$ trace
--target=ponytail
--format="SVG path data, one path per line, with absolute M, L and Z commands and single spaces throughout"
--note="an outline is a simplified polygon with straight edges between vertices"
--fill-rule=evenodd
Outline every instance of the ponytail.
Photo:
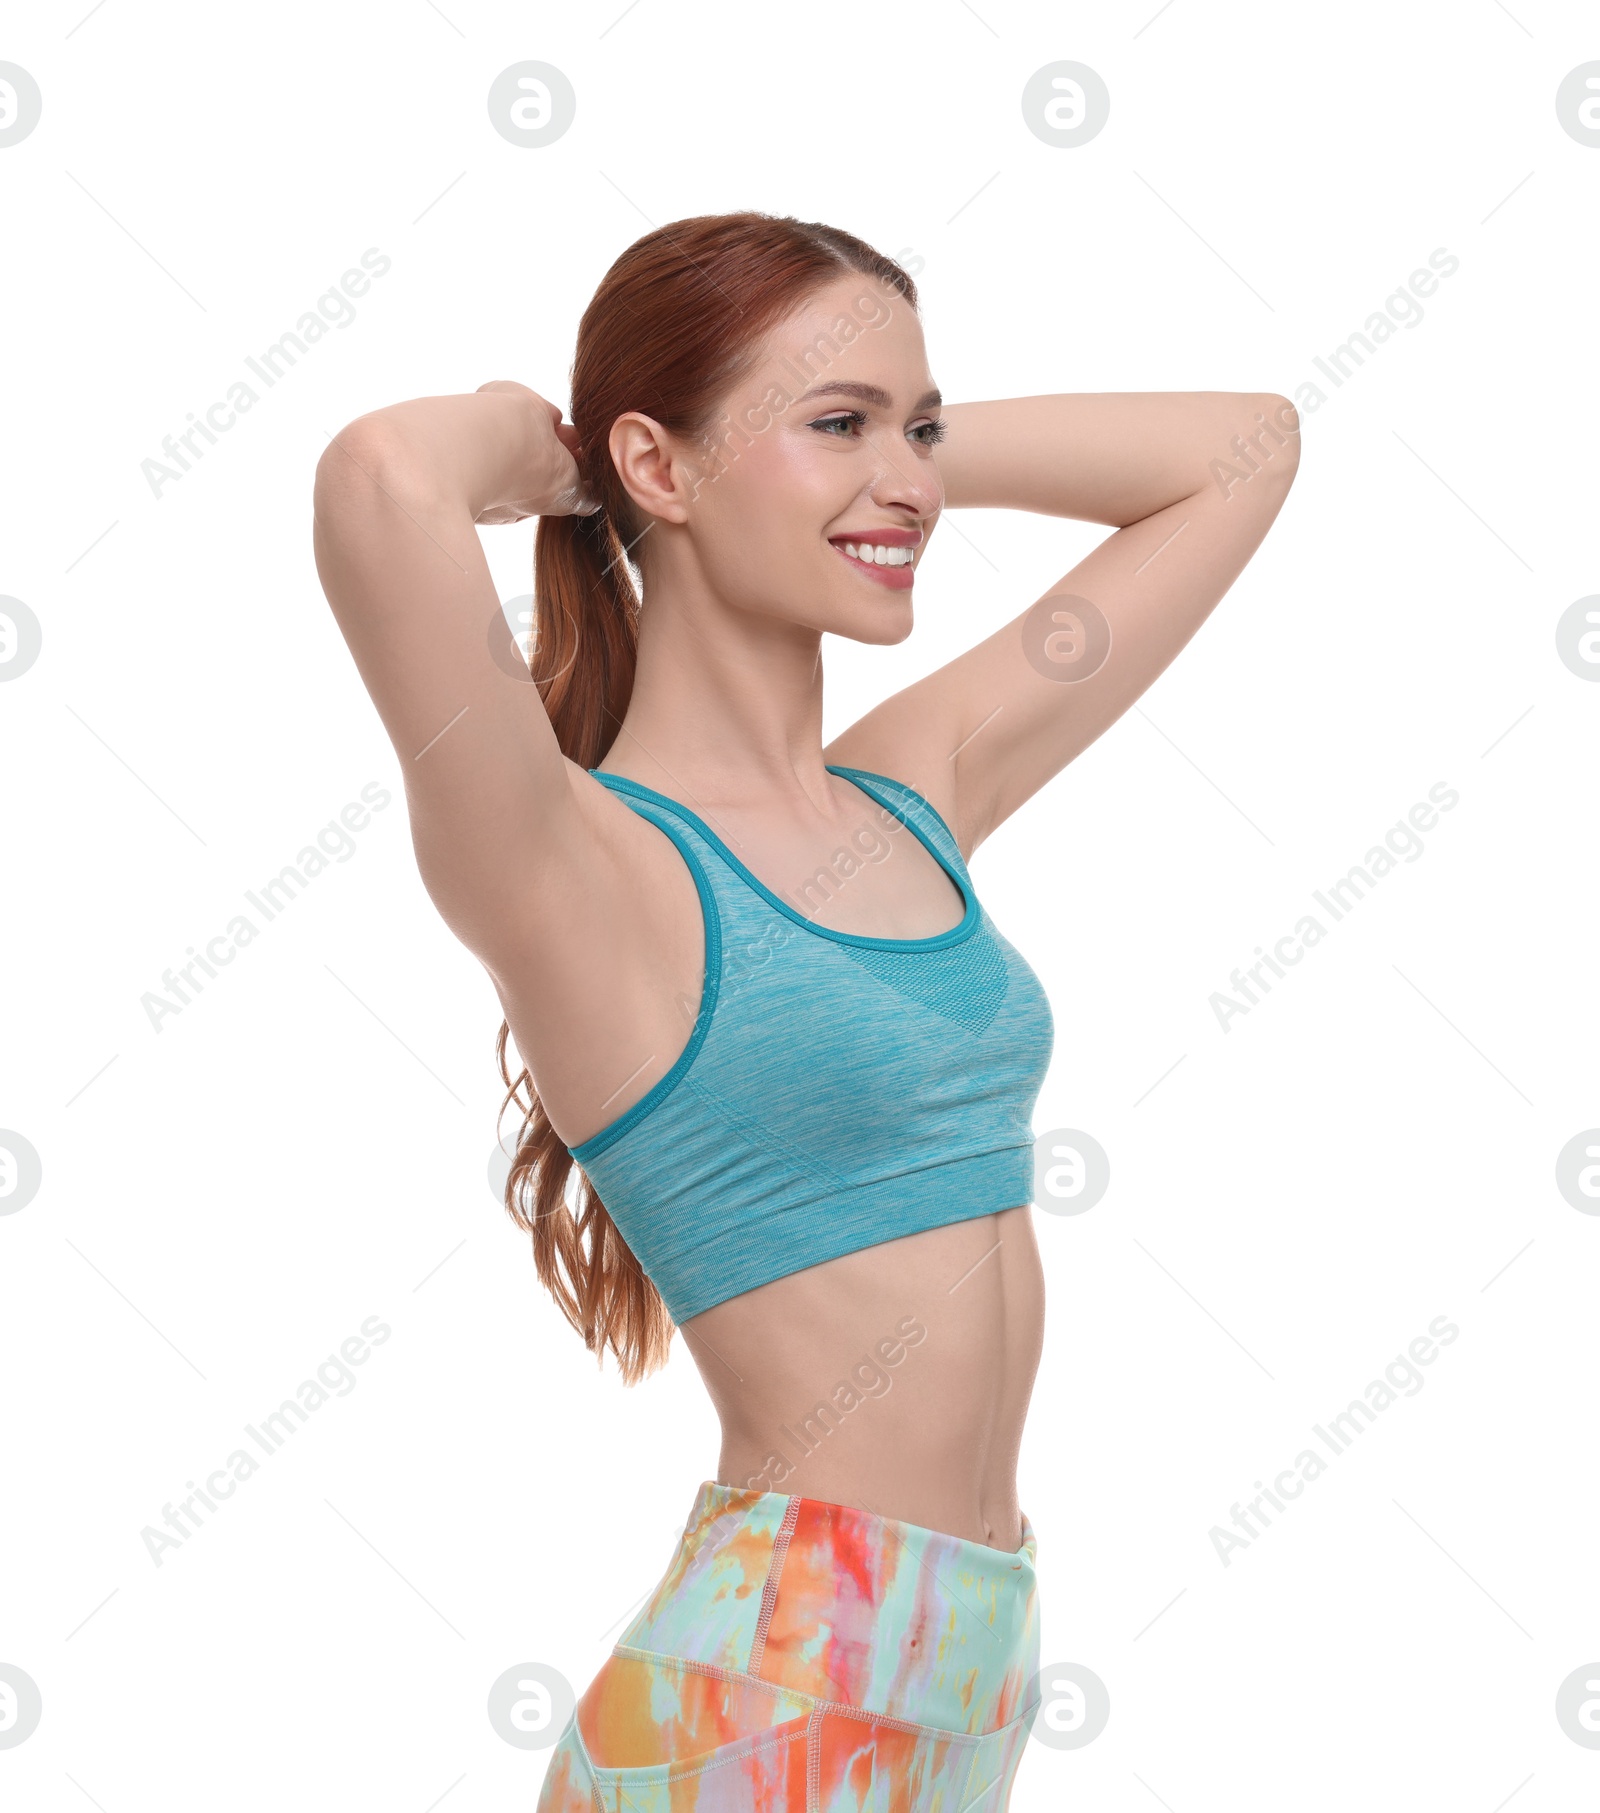
M 620 540 L 605 504 L 603 478 L 592 494 L 603 496 L 602 509 L 590 515 L 541 516 L 535 534 L 535 634 L 529 666 L 564 756 L 585 769 L 597 766 L 614 739 L 632 693 L 638 637 L 639 600 Z M 597 465 L 612 466 L 604 446 L 584 450 L 587 483 Z

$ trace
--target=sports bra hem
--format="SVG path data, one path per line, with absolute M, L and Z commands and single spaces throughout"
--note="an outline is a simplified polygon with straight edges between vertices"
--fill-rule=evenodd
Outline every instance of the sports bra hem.
M 713 890 L 699 856 L 678 827 L 652 820 L 677 848 L 689 869 L 701 904 L 704 932 L 704 976 L 700 1003 L 688 1041 L 671 1066 L 643 1096 L 579 1145 L 565 1148 L 579 1166 L 605 1150 L 640 1122 L 670 1095 L 688 1071 L 709 1032 L 719 996 L 722 971 L 721 917 Z
M 959 1155 L 917 1174 L 919 1179 L 947 1183 L 952 1175 L 980 1176 L 984 1182 L 964 1185 L 959 1200 L 928 1201 L 907 1211 L 886 1215 L 882 1208 L 862 1203 L 899 1179 L 879 1179 L 853 1184 L 840 1195 L 849 1212 L 835 1220 L 826 1236 L 787 1244 L 780 1269 L 772 1271 L 770 1261 L 759 1256 L 771 1245 L 770 1221 L 758 1236 L 741 1229 L 746 1238 L 757 1238 L 756 1257 L 743 1250 L 739 1235 L 721 1241 L 719 1282 L 708 1286 L 696 1275 L 687 1287 L 675 1278 L 669 1313 L 678 1327 L 726 1301 L 811 1268 L 874 1247 L 1032 1204 L 1032 1141 L 987 1151 Z M 876 1222 L 868 1238 L 861 1238 L 861 1220 L 870 1214 Z M 785 1214 L 805 1213 L 808 1205 L 789 1205 Z M 789 1264 L 800 1253 L 799 1263 Z
M 906 783 L 868 771 L 827 764 L 828 771 L 842 776 L 913 831 L 914 836 L 958 889 L 964 905 L 963 919 L 953 928 L 924 938 L 903 939 L 883 938 L 834 930 L 792 908 L 754 875 L 702 818 L 682 803 L 626 776 L 595 769 L 587 771 L 602 783 L 664 807 L 692 825 L 734 873 L 768 905 L 805 930 L 824 939 L 860 948 L 906 952 L 935 951 L 966 941 L 980 928 L 984 912 L 948 826 L 934 807 Z M 862 781 L 877 781 L 906 792 L 925 806 L 949 837 L 956 854 L 954 863 L 939 850 L 920 824 Z

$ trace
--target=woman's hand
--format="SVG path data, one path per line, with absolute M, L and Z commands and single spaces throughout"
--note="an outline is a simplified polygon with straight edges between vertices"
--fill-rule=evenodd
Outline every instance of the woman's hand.
M 514 468 L 505 475 L 508 494 L 476 512 L 474 522 L 486 525 L 504 524 L 544 515 L 592 514 L 601 504 L 584 490 L 576 462 L 579 445 L 576 428 L 561 421 L 562 409 L 515 381 L 496 380 L 480 386 L 475 395 L 507 398 L 525 433 L 517 439 L 521 451 Z
M 341 430 L 319 464 L 319 486 L 330 509 L 341 484 L 375 483 L 405 508 L 428 507 L 440 500 L 478 524 L 508 523 L 539 515 L 589 514 L 601 506 L 584 492 L 575 456 L 580 451 L 574 427 L 560 423 L 561 409 L 524 385 L 502 380 L 483 385 L 477 392 L 413 399 L 372 411 Z

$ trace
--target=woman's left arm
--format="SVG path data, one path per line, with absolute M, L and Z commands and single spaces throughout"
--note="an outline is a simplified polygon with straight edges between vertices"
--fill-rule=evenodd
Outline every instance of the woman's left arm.
M 1117 529 L 1019 616 L 955 660 L 883 702 L 829 745 L 829 760 L 890 774 L 918 788 L 946 816 L 966 854 L 1130 708 L 1188 642 L 1243 569 L 1281 509 L 1299 462 L 1300 431 L 1295 407 L 1279 394 L 1201 392 L 1056 395 L 950 405 L 942 411 L 948 432 L 936 455 L 945 489 L 945 508 L 1009 508 L 1112 525 Z

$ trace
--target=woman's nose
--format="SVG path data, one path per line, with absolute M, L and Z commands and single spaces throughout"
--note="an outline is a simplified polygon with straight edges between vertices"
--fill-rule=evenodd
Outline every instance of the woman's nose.
M 941 476 L 931 461 L 921 462 L 908 452 L 903 462 L 892 458 L 885 465 L 869 490 L 869 495 L 877 507 L 906 509 L 921 517 L 930 515 L 943 504 L 943 486 Z

